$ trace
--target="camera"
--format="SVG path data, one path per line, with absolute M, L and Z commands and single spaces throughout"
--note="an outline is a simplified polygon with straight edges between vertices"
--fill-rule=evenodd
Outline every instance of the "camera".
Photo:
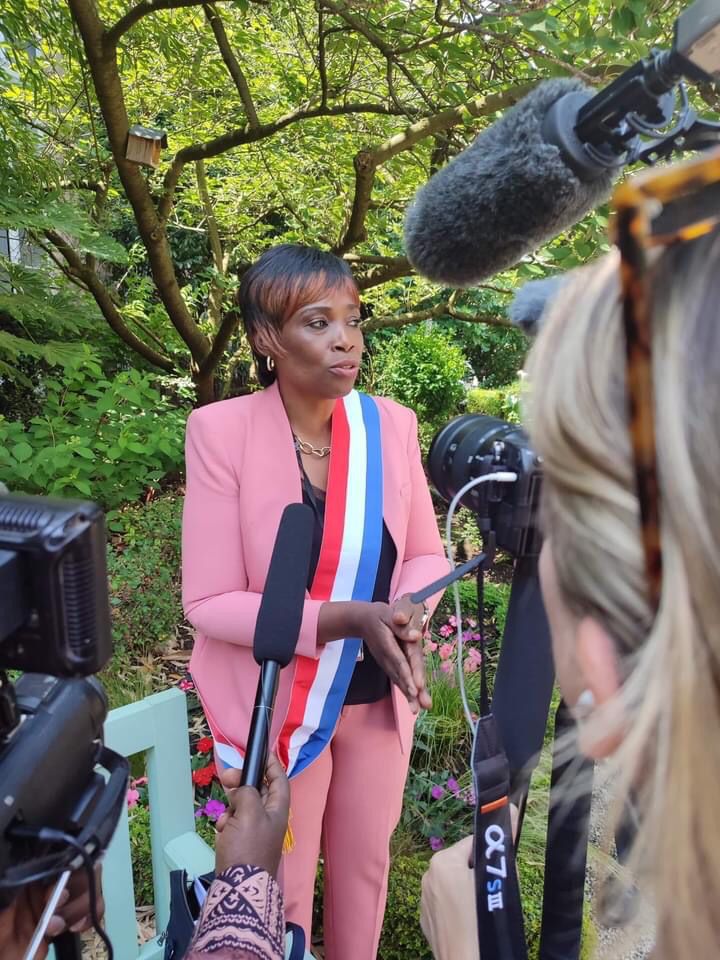
M 110 841 L 122 811 L 129 772 L 127 761 L 103 745 L 103 724 L 108 710 L 103 688 L 93 675 L 104 666 L 111 654 L 110 614 L 106 579 L 104 518 L 101 510 L 92 503 L 0 494 L 0 908 L 8 905 L 21 888 L 32 882 L 51 881 L 83 864 L 89 872 Z M 25 671 L 20 677 L 8 671 Z
M 432 441 L 427 460 L 430 477 L 439 494 L 448 502 L 470 481 L 478 477 L 500 471 L 516 472 L 517 480 L 513 484 L 487 482 L 470 489 L 459 502 L 474 513 L 483 537 L 493 532 L 496 545 L 510 553 L 514 558 L 537 556 L 542 544 L 537 522 L 541 485 L 541 459 L 531 448 L 525 431 L 520 427 L 497 418 L 480 414 L 465 414 L 454 419 L 441 429 Z

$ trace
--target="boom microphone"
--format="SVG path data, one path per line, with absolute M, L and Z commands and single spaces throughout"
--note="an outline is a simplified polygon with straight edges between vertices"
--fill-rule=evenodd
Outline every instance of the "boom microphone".
M 281 518 L 257 619 L 253 643 L 253 657 L 261 667 L 240 785 L 259 789 L 264 776 L 268 752 L 270 728 L 281 668 L 287 666 L 294 655 L 300 630 L 308 578 L 312 541 L 313 514 L 309 506 L 294 502 L 286 507 Z
M 509 267 L 579 220 L 608 197 L 614 177 L 623 166 L 637 162 L 654 163 L 675 151 L 705 149 L 720 143 L 720 124 L 700 117 L 690 105 L 683 77 L 702 84 L 720 79 L 720 4 L 715 0 L 696 0 L 676 21 L 672 50 L 655 50 L 623 72 L 608 87 L 596 93 L 576 79 L 556 79 L 542 83 L 479 136 L 471 145 L 431 178 L 418 193 L 405 218 L 405 244 L 409 260 L 422 276 L 450 286 L 470 286 Z
M 515 264 L 524 256 L 575 223 L 609 196 L 614 172 L 602 169 L 594 179 L 585 181 L 568 165 L 559 147 L 547 138 L 543 126 L 553 105 L 569 94 L 581 94 L 584 103 L 594 92 L 576 79 L 554 79 L 540 84 L 485 131 L 466 149 L 440 170 L 420 189 L 407 213 L 405 223 L 405 245 L 408 258 L 420 274 L 432 280 L 453 287 L 471 286 Z

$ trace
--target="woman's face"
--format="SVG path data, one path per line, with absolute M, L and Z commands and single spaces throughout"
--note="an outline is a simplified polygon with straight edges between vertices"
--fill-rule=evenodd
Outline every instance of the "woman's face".
M 333 399 L 347 395 L 354 387 L 359 371 L 364 345 L 363 335 L 360 329 L 361 317 L 359 300 L 352 289 L 348 286 L 324 291 L 317 300 L 299 308 L 286 321 L 278 338 L 284 353 L 275 357 L 277 379 L 281 386 L 289 386 L 301 393 L 322 398 Z

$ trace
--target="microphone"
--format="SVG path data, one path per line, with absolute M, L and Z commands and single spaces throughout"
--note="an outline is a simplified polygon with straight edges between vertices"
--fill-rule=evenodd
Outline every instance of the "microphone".
M 720 143 L 720 124 L 698 116 L 690 104 L 683 77 L 700 84 L 720 79 L 720 6 L 716 0 L 697 0 L 677 18 L 672 50 L 653 49 L 647 57 L 633 64 L 598 94 L 577 79 L 563 78 L 543 82 L 477 137 L 473 143 L 437 173 L 419 190 L 405 217 L 405 243 L 408 259 L 421 275 L 448 286 L 467 287 L 510 267 L 571 225 L 608 198 L 615 176 L 624 166 L 640 160 L 651 165 L 675 151 L 706 149 Z
M 471 286 L 510 267 L 581 218 L 608 198 L 616 171 L 603 168 L 582 175 L 567 163 L 567 155 L 556 143 L 552 109 L 558 102 L 586 104 L 594 93 L 579 80 L 560 78 L 543 82 L 477 137 L 471 145 L 442 168 L 418 192 L 406 214 L 404 233 L 407 257 L 418 272 L 429 279 L 453 287 Z M 563 110 L 563 127 L 567 125 L 567 111 Z
M 543 323 L 547 308 L 556 297 L 569 278 L 565 275 L 558 275 L 538 280 L 530 281 L 522 286 L 516 294 L 508 309 L 508 317 L 513 325 L 519 327 L 529 336 L 533 337 L 538 333 Z
M 298 502 L 286 506 L 281 518 L 257 619 L 253 643 L 254 660 L 261 666 L 240 785 L 260 789 L 267 762 L 271 722 L 281 669 L 287 666 L 294 655 L 300 630 L 309 571 L 312 542 L 313 514 L 309 507 Z

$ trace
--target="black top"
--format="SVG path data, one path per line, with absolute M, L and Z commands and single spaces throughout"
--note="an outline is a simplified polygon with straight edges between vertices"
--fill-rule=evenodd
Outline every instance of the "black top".
M 345 700 L 345 705 L 352 705 L 372 703 L 379 701 L 389 693 L 389 680 L 365 645 L 363 647 L 363 659 L 357 662 L 353 673 Z M 303 469 L 303 502 L 313 509 L 315 519 L 308 582 L 308 590 L 311 586 L 319 559 L 324 526 L 325 492 L 313 487 Z M 383 520 L 383 530 L 380 556 L 372 600 L 376 602 L 389 602 L 391 579 L 398 551 Z

